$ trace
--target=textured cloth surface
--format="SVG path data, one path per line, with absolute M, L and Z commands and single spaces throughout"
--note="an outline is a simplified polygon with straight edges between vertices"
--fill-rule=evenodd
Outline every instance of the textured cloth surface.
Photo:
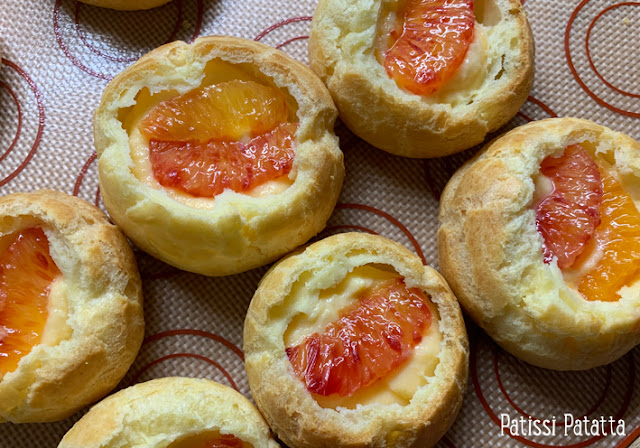
M 92 7 L 70 0 L 1 0 L 0 5 L 0 50 L 3 58 L 0 73 L 0 195 L 46 187 L 77 195 L 103 208 L 98 189 L 92 134 L 92 114 L 108 81 L 144 53 L 166 42 L 178 39 L 189 41 L 200 35 L 222 34 L 259 39 L 306 63 L 306 39 L 316 0 L 175 0 L 162 7 L 144 12 L 120 12 Z M 501 350 L 472 325 L 468 327 L 473 350 L 467 396 L 459 418 L 438 447 L 519 447 L 524 446 L 627 447 L 640 435 L 640 348 L 608 366 L 577 373 L 554 372 L 529 366 Z M 597 0 L 527 0 L 525 5 L 536 40 L 536 79 L 530 99 L 503 131 L 528 121 L 557 115 L 584 117 L 640 139 L 640 3 Z M 225 278 L 208 278 L 178 271 L 138 251 L 138 261 L 143 278 L 147 337 L 138 358 L 118 388 L 157 377 L 175 375 L 211 378 L 250 396 L 241 353 L 243 318 L 256 286 L 268 267 Z M 338 122 L 336 129 L 345 158 L 347 174 L 340 202 L 321 237 L 356 228 L 375 232 L 404 244 L 437 268 L 435 237 L 439 195 L 450 175 L 478 149 L 441 159 L 422 161 L 394 157 L 366 145 Z M 556 437 L 501 435 L 499 416 L 503 412 L 511 417 L 562 418 L 565 413 L 592 419 L 607 415 L 626 419 L 626 436 L 591 437 L 557 432 Z M 0 448 L 53 448 L 82 413 L 53 424 L 0 425 Z

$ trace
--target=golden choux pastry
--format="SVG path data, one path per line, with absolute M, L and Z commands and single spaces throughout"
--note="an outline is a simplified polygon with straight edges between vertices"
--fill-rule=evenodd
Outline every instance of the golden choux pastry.
M 166 448 L 222 447 L 229 448 L 279 448 L 271 436 L 269 428 L 260 414 L 250 401 L 233 389 L 209 380 L 189 378 L 169 377 L 141 383 L 120 391 L 97 404 L 68 431 L 57 448 L 91 448 L 114 447 Z
M 290 447 L 432 447 L 443 436 L 453 422 L 461 405 L 467 380 L 468 360 L 468 341 L 459 305 L 443 278 L 402 245 L 382 237 L 358 233 L 347 233 L 329 237 L 292 254 L 273 266 L 261 281 L 248 310 L 244 331 L 245 364 L 251 390 L 257 406 L 279 438 Z
M 106 206 L 113 219 L 138 246 L 152 255 L 180 269 L 213 276 L 233 274 L 266 264 L 304 243 L 323 228 L 337 201 L 344 175 L 343 159 L 333 127 L 337 112 L 325 87 L 311 70 L 277 50 L 256 42 L 230 37 L 203 37 L 190 44 L 174 42 L 152 51 L 115 78 L 107 87 L 95 115 L 95 135 L 101 191 Z
M 84 3 L 95 6 L 125 11 L 144 10 L 154 8 L 165 4 L 172 0 L 78 0 Z
M 341 119 L 357 135 L 371 144 L 390 153 L 415 158 L 440 157 L 464 150 L 482 142 L 487 134 L 498 129 L 514 116 L 525 101 L 532 86 L 534 69 L 534 41 L 520 0 L 454 0 L 444 4 L 431 0 L 320 0 L 312 22 L 309 44 L 310 65 L 326 84 L 338 107 Z
M 141 345 L 144 331 L 141 283 L 134 256 L 127 240 L 99 209 L 78 198 L 50 190 L 40 190 L 35 192 L 11 194 L 0 198 L 0 421 L 23 422 L 39 422 L 60 420 L 102 397 L 117 385 L 132 363 Z
M 614 361 L 640 343 L 640 190 L 640 144 L 627 136 L 591 122 L 572 117 L 537 121 L 515 129 L 490 143 L 484 150 L 458 170 L 448 183 L 441 199 L 438 250 L 441 271 L 467 312 L 505 350 L 534 365 L 557 370 L 587 369 Z

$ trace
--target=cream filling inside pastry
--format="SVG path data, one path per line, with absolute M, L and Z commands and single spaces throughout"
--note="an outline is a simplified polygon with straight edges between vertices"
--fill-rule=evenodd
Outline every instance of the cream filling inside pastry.
M 439 361 L 438 355 L 442 338 L 438 323 L 439 317 L 436 307 L 431 301 L 426 301 L 432 316 L 432 321 L 421 342 L 416 346 L 410 359 L 385 377 L 347 397 L 313 395 L 317 402 L 323 407 L 336 409 L 340 407 L 354 409 L 360 405 L 377 404 L 394 404 L 407 405 L 419 387 L 426 385 L 434 373 Z M 316 303 L 311 312 L 297 315 L 290 323 L 284 335 L 284 343 L 287 348 L 300 344 L 311 334 L 324 332 L 327 325 L 339 319 L 341 310 L 353 304 L 353 300 L 364 290 L 370 289 L 378 282 L 399 277 L 397 273 L 369 265 L 355 267 L 343 280 L 334 287 L 320 291 L 313 297 L 304 297 L 304 287 L 291 292 L 298 295 L 294 300 L 312 300 Z
M 147 138 L 143 136 L 139 129 L 141 122 L 151 110 L 161 102 L 179 95 L 176 90 L 165 90 L 152 95 L 148 89 L 143 89 L 136 97 L 136 105 L 121 111 L 120 118 L 123 127 L 129 137 L 130 154 L 133 162 L 131 170 L 136 178 L 150 187 L 164 192 L 173 199 L 195 208 L 214 208 L 215 198 L 195 197 L 177 189 L 164 187 L 156 179 L 153 173 L 149 155 L 149 143 Z M 234 80 L 262 82 L 268 84 L 258 73 L 253 73 L 252 68 L 213 59 L 205 66 L 205 73 L 200 87 L 213 85 Z M 253 197 L 262 197 L 283 192 L 293 184 L 296 176 L 295 164 L 288 176 L 283 176 L 255 187 L 246 192 L 238 193 L 228 190 L 221 194 L 241 194 Z M 289 121 L 296 122 L 297 105 L 290 95 L 284 91 L 289 109 Z
M 69 314 L 67 298 L 68 294 L 67 288 L 63 277 L 60 277 L 51 284 L 48 301 L 48 316 L 43 331 L 40 344 L 46 346 L 54 346 L 58 344 L 62 341 L 71 338 L 72 334 L 72 329 L 67 322 Z

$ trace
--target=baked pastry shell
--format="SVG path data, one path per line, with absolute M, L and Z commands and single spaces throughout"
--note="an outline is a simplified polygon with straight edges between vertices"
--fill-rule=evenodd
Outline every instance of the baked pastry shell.
M 167 377 L 144 382 L 120 391 L 97 404 L 69 430 L 57 448 L 95 448 L 107 446 L 139 446 L 140 440 L 146 440 L 145 446 L 151 448 L 168 446 L 176 440 L 212 431 L 233 435 L 257 448 L 279 448 L 278 444 L 272 439 L 269 429 L 264 420 L 252 403 L 237 391 L 210 380 L 178 377 Z
M 338 114 L 328 92 L 311 70 L 277 50 L 256 42 L 231 37 L 202 37 L 190 45 L 180 42 L 170 43 L 152 51 L 115 78 L 105 90 L 95 116 L 94 132 L 102 197 L 112 218 L 137 245 L 150 254 L 180 269 L 213 276 L 234 274 L 267 264 L 304 243 L 324 227 L 337 201 L 344 176 L 343 156 L 332 128 Z M 207 61 L 214 59 L 239 64 L 250 64 L 297 102 L 299 126 L 296 136 L 297 143 L 292 170 L 295 180 L 284 192 L 257 198 L 233 192 L 228 190 L 215 197 L 215 207 L 207 209 L 197 209 L 170 197 L 161 189 L 155 189 L 140 181 L 131 171 L 132 161 L 127 133 L 123 128 L 118 114 L 135 103 L 135 96 L 145 87 L 154 92 L 172 89 L 184 93 L 200 85 Z
M 391 446 L 398 447 L 429 447 L 435 445 L 452 424 L 461 405 L 466 385 L 468 366 L 468 341 L 459 305 L 446 283 L 435 270 L 423 265 L 418 257 L 403 246 L 385 238 L 361 233 L 347 233 L 329 237 L 296 252 L 273 266 L 261 281 L 248 310 L 244 331 L 245 364 L 252 393 L 258 407 L 280 439 L 291 447 L 324 447 L 328 446 L 357 447 Z M 296 304 L 286 300 L 295 284 L 303 281 L 316 287 L 328 288 L 336 284 L 354 267 L 367 264 L 382 264 L 390 266 L 403 276 L 408 287 L 417 287 L 429 294 L 440 315 L 439 325 L 443 338 L 440 348 L 439 363 L 428 384 L 419 388 L 407 406 L 370 404 L 351 410 L 343 408 L 337 410 L 321 407 L 295 375 L 285 351 L 283 335 L 296 312 Z
M 442 157 L 466 149 L 483 142 L 487 134 L 498 129 L 512 118 L 526 100 L 533 82 L 534 68 L 534 40 L 520 0 L 477 0 L 476 3 L 491 3 L 500 10 L 501 20 L 494 28 L 489 45 L 491 60 L 485 64 L 489 67 L 484 84 L 470 93 L 451 93 L 444 103 L 409 93 L 398 87 L 375 57 L 374 45 L 382 0 L 320 0 L 313 18 L 309 42 L 310 65 L 326 84 L 339 110 L 341 120 L 357 135 L 369 143 L 392 154 L 416 158 Z
M 165 4 L 172 0 L 78 0 L 84 3 L 95 6 L 124 11 L 143 10 L 154 8 Z
M 438 252 L 441 271 L 466 311 L 502 347 L 519 358 L 537 366 L 558 370 L 582 370 L 609 363 L 622 356 L 640 342 L 640 290 L 637 285 L 615 302 L 588 301 L 567 286 L 556 262 L 544 264 L 542 252 L 542 237 L 537 233 L 533 205 L 534 177 L 539 171 L 542 160 L 549 155 L 557 156 L 569 145 L 580 143 L 590 146 L 615 167 L 625 185 L 635 191 L 635 203 L 638 208 L 638 184 L 640 180 L 640 144 L 629 137 L 589 121 L 573 118 L 562 118 L 537 121 L 515 129 L 493 141 L 457 171 L 447 185 L 441 199 L 438 236 Z
M 62 294 L 63 311 L 49 308 L 49 317 L 60 312 L 66 313 L 66 320 L 55 328 L 57 343 L 51 346 L 39 344 L 21 359 L 16 370 L 0 377 L 0 421 L 25 422 L 43 422 L 64 419 L 84 406 L 102 397 L 117 385 L 135 359 L 143 338 L 142 288 L 134 256 L 127 240 L 102 212 L 84 200 L 51 190 L 40 190 L 30 193 L 15 193 L 0 198 L 0 235 L 6 235 L 25 228 L 37 226 L 43 229 L 49 241 L 51 255 L 63 275 L 64 289 Z

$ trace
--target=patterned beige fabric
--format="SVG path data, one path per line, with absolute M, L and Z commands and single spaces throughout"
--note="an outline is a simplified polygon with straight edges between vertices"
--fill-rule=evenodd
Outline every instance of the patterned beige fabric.
M 0 194 L 46 187 L 72 193 L 102 206 L 97 186 L 96 166 L 92 138 L 92 114 L 109 79 L 148 50 L 173 39 L 191 40 L 199 35 L 222 34 L 261 39 L 306 63 L 306 38 L 315 0 L 176 0 L 158 9 L 139 12 L 118 12 L 88 6 L 73 0 L 0 1 L 0 47 L 3 59 L 0 71 Z M 469 390 L 459 418 L 439 447 L 484 447 L 559 446 L 628 447 L 640 433 L 640 348 L 611 365 L 579 373 L 559 373 L 531 367 L 498 349 L 478 328 L 468 325 L 473 349 Z M 597 0 L 526 0 L 527 9 L 537 44 L 536 79 L 529 101 L 505 129 L 551 115 L 584 117 L 640 138 L 640 3 Z M 249 397 L 241 350 L 243 318 L 254 289 L 267 267 L 232 277 L 214 279 L 181 272 L 137 252 L 144 283 L 147 340 L 121 387 L 160 376 L 179 375 L 210 378 L 234 387 Z M 439 193 L 454 170 L 476 150 L 428 162 L 393 157 L 366 145 L 339 123 L 336 129 L 345 155 L 347 176 L 339 205 L 322 236 L 355 228 L 387 236 L 418 252 L 428 264 L 437 267 L 435 236 Z M 516 418 L 527 414 L 544 420 L 567 413 L 592 418 L 613 416 L 625 419 L 627 436 L 609 436 L 598 440 L 588 436 L 566 436 L 560 427 L 555 437 L 501 435 L 500 413 Z M 0 425 L 0 446 L 16 448 L 53 448 L 81 414 L 55 424 Z

